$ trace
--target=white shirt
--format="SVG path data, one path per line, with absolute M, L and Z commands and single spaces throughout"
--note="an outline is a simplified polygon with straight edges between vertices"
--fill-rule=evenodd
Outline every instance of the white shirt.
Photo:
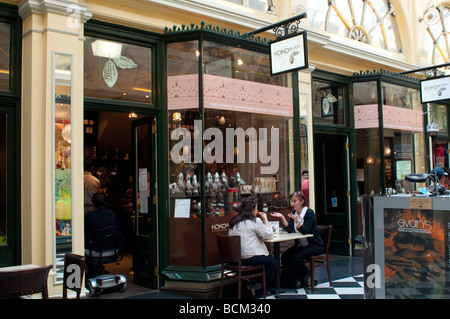
M 299 226 L 297 225 L 303 223 L 304 217 L 308 209 L 305 205 L 299 215 L 297 211 L 296 210 L 296 215 L 298 215 L 298 223 L 295 223 L 295 232 L 300 232 L 297 227 Z M 301 238 L 300 241 L 301 245 L 305 247 L 306 246 L 308 246 L 308 242 L 306 238 Z
M 271 239 L 273 236 L 272 228 L 266 225 L 257 217 L 255 221 L 249 220 L 241 221 L 235 226 L 229 230 L 229 236 L 236 236 L 236 235 L 241 237 L 241 258 L 246 259 L 254 256 L 263 255 L 268 256 L 269 252 L 264 242 L 265 239 Z
M 100 181 L 88 171 L 84 171 L 84 204 L 87 205 L 92 205 L 92 198 L 95 193 L 97 193 L 101 185 Z

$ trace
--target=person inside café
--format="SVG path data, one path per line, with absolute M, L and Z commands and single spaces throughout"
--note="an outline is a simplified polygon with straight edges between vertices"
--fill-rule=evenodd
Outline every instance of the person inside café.
M 93 177 L 92 170 L 93 172 L 93 167 L 90 163 L 85 161 L 84 164 L 84 209 L 85 213 L 86 213 L 95 209 L 92 202 L 92 197 L 93 197 L 95 193 L 97 193 L 101 185 L 100 180 L 94 176 Z
M 308 170 L 303 170 L 302 173 L 302 180 L 301 182 L 302 192 L 305 196 L 305 206 L 309 207 L 309 175 Z
M 314 211 L 306 206 L 305 196 L 300 190 L 291 195 L 291 204 L 294 210 L 288 214 L 289 223 L 281 213 L 274 212 L 270 215 L 280 219 L 282 224 L 286 231 L 290 233 L 295 232 L 299 232 L 303 234 L 312 234 L 313 236 L 301 241 L 299 245 L 296 244 L 286 250 L 281 257 L 282 263 L 281 286 L 288 289 L 306 287 L 310 285 L 309 280 L 309 271 L 304 262 L 307 257 L 318 255 L 323 252 L 323 243 L 317 228 L 317 224 Z
M 113 226 L 117 226 L 117 218 L 116 213 L 106 207 L 106 195 L 101 192 L 96 192 L 92 198 L 93 205 L 97 209 L 87 212 L 84 218 L 85 232 L 85 249 L 90 249 L 98 232 L 106 227 Z
M 266 288 L 271 284 L 271 280 L 273 275 L 277 269 L 278 264 L 275 258 L 270 255 L 264 240 L 273 238 L 273 232 L 267 218 L 266 214 L 257 210 L 255 201 L 251 198 L 245 198 L 240 206 L 238 214 L 231 219 L 229 225 L 229 236 L 241 236 L 241 251 L 242 265 L 246 266 L 257 265 L 265 265 L 265 276 Z M 248 285 L 248 290 L 259 290 L 261 285 L 257 283 Z M 257 218 L 258 214 L 260 218 Z

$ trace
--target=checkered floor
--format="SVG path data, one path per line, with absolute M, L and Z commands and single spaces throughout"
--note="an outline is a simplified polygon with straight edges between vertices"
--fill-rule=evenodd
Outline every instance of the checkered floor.
M 364 291 L 363 284 L 364 278 L 362 274 L 360 275 L 332 281 L 332 287 L 330 287 L 329 282 L 323 283 L 316 285 L 313 293 L 310 288 L 305 288 L 297 289 L 297 293 L 293 292 L 280 293 L 277 299 L 364 299 Z M 266 297 L 269 299 L 275 299 L 275 295 L 271 295 Z

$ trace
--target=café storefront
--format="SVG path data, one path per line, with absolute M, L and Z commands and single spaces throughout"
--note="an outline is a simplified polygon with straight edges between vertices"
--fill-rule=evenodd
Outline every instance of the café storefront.
M 1 92 L 2 110 L 7 109 L 8 137 L 16 149 L 8 162 L 18 179 L 9 174 L 8 185 L 14 185 L 13 192 L 23 197 L 8 203 L 8 212 L 12 211 L 21 238 L 10 224 L 5 241 L 14 244 L 15 257 L 7 265 L 32 263 L 61 265 L 57 256 L 68 250 L 82 254 L 84 249 L 82 177 L 83 161 L 88 158 L 99 167 L 106 167 L 111 181 L 126 180 L 131 176 L 131 196 L 120 199 L 110 186 L 107 194 L 117 196 L 117 203 L 125 201 L 124 219 L 134 241 L 129 242 L 133 256 L 134 281 L 152 288 L 212 291 L 219 273 L 215 233 L 226 230 L 240 200 L 251 195 L 258 198 L 259 210 L 289 210 L 289 195 L 300 188 L 302 169 L 311 169 L 311 185 L 314 184 L 313 124 L 311 106 L 312 69 L 271 77 L 268 41 L 257 37 L 245 37 L 234 31 L 203 24 L 168 28 L 163 32 L 151 32 L 93 19 L 86 5 L 80 4 L 82 23 L 76 30 L 64 20 L 71 14 L 64 6 L 49 11 L 33 8 L 34 1 L 12 9 L 15 23 L 12 29 L 12 67 L 9 92 Z M 339 119 L 342 109 L 347 118 L 343 129 L 350 139 L 342 142 L 345 164 L 354 178 L 353 132 L 350 93 L 344 90 L 346 96 L 338 101 L 335 109 Z M 342 192 L 342 201 L 352 201 L 344 217 L 354 219 L 355 180 L 351 178 L 349 192 Z M 116 57 L 94 51 L 102 40 L 122 49 Z M 20 27 L 23 21 L 23 52 L 22 67 L 25 75 L 20 94 Z M 60 293 L 61 282 L 56 277 L 50 295 Z M 346 230 L 342 235 L 345 240 L 357 233 Z M 107 142 L 101 138 L 106 131 L 112 132 Z M 374 190 L 385 189 L 382 181 Z M 326 112 L 321 117 L 335 119 Z M 111 130 L 107 123 L 116 123 Z M 128 141 L 123 144 L 118 143 L 122 138 Z
M 295 91 L 290 74 L 270 76 L 270 62 L 267 44 L 206 29 L 200 30 L 189 30 L 181 33 L 174 30 L 167 31 L 165 37 L 167 52 L 167 91 L 169 155 L 168 213 L 165 218 L 168 222 L 164 240 L 167 244 L 168 267 L 162 270 L 165 277 L 165 289 L 212 290 L 216 284 L 219 274 L 216 234 L 228 230 L 228 222 L 237 212 L 241 200 L 246 197 L 253 197 L 258 200 L 258 209 L 262 211 L 282 210 L 289 207 L 289 196 L 298 186 L 296 176 L 299 158 L 294 149 L 294 125 L 299 116 L 299 109 L 294 104 Z
M 16 22 L 23 21 L 23 71 L 27 76 L 22 85 L 22 100 L 17 87 L 17 72 L 11 73 L 10 89 L 14 94 L 3 99 L 13 104 L 7 117 L 8 129 L 20 133 L 27 144 L 12 140 L 8 147 L 21 145 L 20 150 L 8 151 L 10 155 L 21 156 L 23 164 L 16 160 L 12 171 L 21 169 L 21 174 L 8 174 L 8 186 L 15 175 L 17 187 L 9 190 L 22 196 L 16 210 L 9 200 L 7 210 L 16 222 L 6 228 L 2 249 L 12 249 L 16 255 L 1 266 L 24 264 L 54 265 L 55 273 L 49 280 L 49 296 L 60 294 L 62 278 L 59 274 L 65 252 L 84 253 L 83 202 L 83 163 L 93 164 L 109 197 L 120 209 L 119 219 L 126 225 L 124 242 L 131 251 L 135 283 L 155 289 L 161 288 L 210 290 L 219 273 L 216 232 L 225 231 L 242 198 L 256 196 L 260 210 L 283 210 L 289 207 L 289 194 L 300 187 L 301 153 L 307 153 L 296 142 L 300 112 L 298 104 L 298 77 L 289 73 L 271 76 L 268 40 L 253 36 L 245 37 L 233 31 L 202 25 L 156 33 L 94 20 L 86 6 L 80 5 L 82 23 L 75 29 L 63 19 L 71 13 L 64 7 L 36 11 L 33 3 L 24 3 L 20 8 L 10 6 Z M 16 70 L 20 46 L 13 41 L 12 67 Z M 104 43 L 119 50 L 115 55 L 100 52 Z M 116 189 L 129 179 L 131 191 Z M 57 25 L 59 29 L 42 29 L 42 22 Z M 13 39 L 20 36 L 20 29 L 12 29 Z M 47 42 L 38 41 L 46 31 Z M 8 138 L 21 136 L 10 131 Z M 23 114 L 19 125 L 19 108 Z M 36 83 L 50 83 L 41 87 Z M 30 72 L 37 67 L 40 72 Z

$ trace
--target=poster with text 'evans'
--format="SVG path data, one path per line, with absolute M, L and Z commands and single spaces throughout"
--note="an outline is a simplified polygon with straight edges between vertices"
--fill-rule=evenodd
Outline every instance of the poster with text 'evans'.
M 385 279 L 385 291 L 387 299 L 405 299 L 442 298 L 446 293 L 448 279 L 446 273 L 449 258 L 448 257 L 449 238 L 448 233 L 448 212 L 443 211 L 416 209 L 385 209 L 384 213 Z

